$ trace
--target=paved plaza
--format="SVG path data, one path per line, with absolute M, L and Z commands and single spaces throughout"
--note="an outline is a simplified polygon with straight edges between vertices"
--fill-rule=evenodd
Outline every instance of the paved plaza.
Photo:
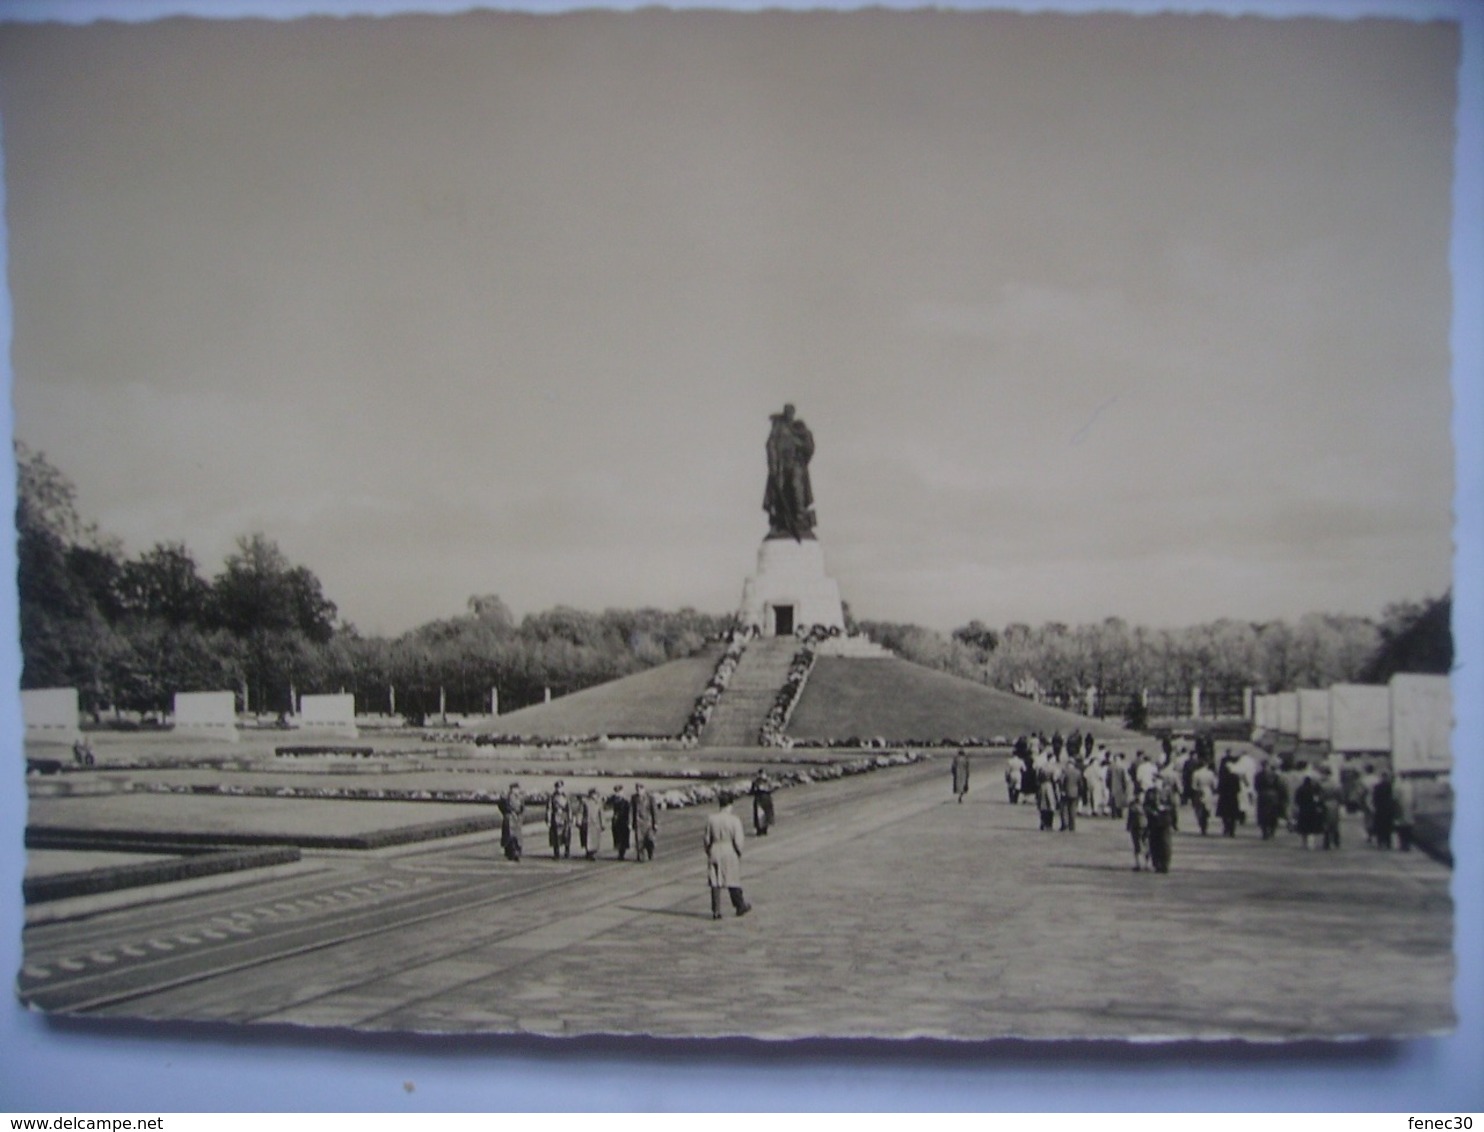
M 504 861 L 490 834 L 380 851 L 309 853 L 295 872 L 28 928 L 22 992 L 44 1008 L 112 1015 L 440 1031 L 766 1036 L 1289 1037 L 1434 1033 L 1452 1026 L 1449 871 L 1421 855 L 1368 849 L 1356 825 L 1341 852 L 1304 851 L 1291 834 L 1265 844 L 1247 827 L 1234 839 L 1179 833 L 1169 876 L 1132 871 L 1126 833 L 1110 819 L 1083 819 L 1075 833 L 1039 832 L 1033 807 L 1008 805 L 997 776 L 1000 758 L 982 760 L 965 804 L 951 800 L 945 759 L 782 792 L 774 834 L 748 840 L 744 866 L 751 916 L 710 920 L 699 834 L 706 808 L 667 813 L 655 863 L 551 861 L 535 847 L 519 866 Z

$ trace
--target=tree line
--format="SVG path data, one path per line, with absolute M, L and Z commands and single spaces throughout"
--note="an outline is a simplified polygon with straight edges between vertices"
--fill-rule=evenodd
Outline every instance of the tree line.
M 452 712 L 485 712 L 496 688 L 504 711 L 612 679 L 693 652 L 730 623 L 730 618 L 691 611 L 613 610 L 596 613 L 561 607 L 516 620 L 494 594 L 472 597 L 464 615 L 431 622 L 396 637 L 364 636 L 343 619 L 311 569 L 291 563 L 274 541 L 260 532 L 241 537 L 218 573 L 208 579 L 184 543 L 163 542 L 134 557 L 77 513 L 75 485 L 43 455 L 17 443 L 18 590 L 24 688 L 76 686 L 84 711 L 167 712 L 177 691 L 234 689 L 240 709 L 273 714 L 292 711 L 294 693 L 352 692 L 359 710 L 421 717 L 443 707 Z
M 1017 622 L 995 630 L 977 619 L 945 635 L 913 624 L 861 621 L 860 630 L 910 660 L 1048 702 L 1082 709 L 1092 688 L 1099 713 L 1120 714 L 1130 697 L 1147 691 L 1186 698 L 1198 686 L 1207 700 L 1240 706 L 1242 691 L 1271 692 L 1323 687 L 1342 682 L 1385 682 L 1396 672 L 1448 673 L 1452 665 L 1451 594 L 1436 598 L 1388 605 L 1379 620 L 1349 614 L 1311 613 L 1292 621 L 1251 622 L 1227 618 L 1176 629 L 1150 629 L 1116 617 L 1074 626 L 1052 621 L 1036 627 Z
M 392 637 L 364 636 L 342 618 L 312 570 L 294 563 L 262 532 L 242 536 L 215 576 L 206 577 L 187 545 L 165 541 L 135 556 L 78 514 L 74 485 L 43 455 L 18 443 L 16 528 L 23 687 L 76 686 L 85 711 L 167 712 L 177 691 L 234 689 L 242 711 L 292 712 L 294 693 L 353 692 L 358 710 L 421 717 L 436 711 L 487 712 L 495 688 L 502 712 L 617 678 L 691 653 L 732 625 L 731 615 L 647 609 L 589 612 L 562 606 L 516 620 L 496 594 L 471 596 L 465 611 Z M 1393 671 L 1448 671 L 1452 657 L 1448 597 L 1389 606 L 1379 620 L 1331 613 L 1260 623 L 1224 619 L 1172 631 L 1133 626 L 1116 617 L 1092 624 L 988 627 L 976 619 L 946 635 L 915 624 L 848 620 L 850 625 L 909 660 L 1043 700 L 1080 708 L 1089 686 L 1110 699 L 1143 690 L 1276 691 L 1347 681 L 1386 680 Z

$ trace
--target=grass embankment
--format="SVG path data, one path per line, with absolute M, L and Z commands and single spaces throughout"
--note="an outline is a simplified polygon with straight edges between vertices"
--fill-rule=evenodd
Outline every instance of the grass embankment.
M 599 735 L 659 737 L 677 737 L 716 667 L 721 645 L 707 646 L 694 656 L 669 662 L 626 677 L 502 715 L 476 730 L 486 733 L 540 737 Z
M 971 681 L 895 658 L 865 659 L 821 657 L 816 663 L 786 732 L 797 741 L 879 737 L 893 742 L 932 742 L 976 737 L 985 740 L 999 736 L 1012 740 L 1020 734 L 1039 731 L 1068 733 L 1075 730 L 1109 739 L 1127 736 L 1123 727 L 1039 704 Z

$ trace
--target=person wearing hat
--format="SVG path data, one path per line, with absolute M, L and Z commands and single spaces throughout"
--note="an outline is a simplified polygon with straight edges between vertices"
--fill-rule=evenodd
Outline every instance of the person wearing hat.
M 593 787 L 578 801 L 577 821 L 581 845 L 587 860 L 591 861 L 596 860 L 601 846 L 602 833 L 605 827 L 604 807 L 597 788 Z
M 775 815 L 773 797 L 773 785 L 764 767 L 759 769 L 751 785 L 751 794 L 753 801 L 753 818 L 755 833 L 759 836 L 766 836 L 774 820 Z
M 631 822 L 631 809 L 630 800 L 624 795 L 622 784 L 616 784 L 605 804 L 612 812 L 611 824 L 612 838 L 617 854 L 617 859 L 624 860 L 630 846 Z
M 502 813 L 501 842 L 505 857 L 509 860 L 517 862 L 522 858 L 522 824 L 525 806 L 523 794 L 518 782 L 512 782 L 506 793 L 500 801 L 500 808 Z
M 565 791 L 563 780 L 557 780 L 548 798 L 546 808 L 546 819 L 549 841 L 554 859 L 570 856 L 572 815 L 570 801 Z
M 1143 807 L 1145 818 L 1145 833 L 1148 861 L 1156 873 L 1169 873 L 1172 854 L 1172 843 L 1174 795 L 1167 784 L 1157 784 L 1145 791 Z
M 741 860 L 744 836 L 743 825 L 732 809 L 733 793 L 724 790 L 717 795 L 719 810 L 708 817 L 703 836 L 703 843 L 707 858 L 707 878 L 710 891 L 712 920 L 722 919 L 721 893 L 723 889 L 727 889 L 736 917 L 746 915 L 752 907 L 745 899 L 741 883 Z

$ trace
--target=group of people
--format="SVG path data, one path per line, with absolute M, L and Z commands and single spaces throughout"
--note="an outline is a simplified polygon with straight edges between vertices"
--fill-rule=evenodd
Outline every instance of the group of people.
M 1190 807 L 1201 835 L 1207 834 L 1214 816 L 1226 837 L 1235 837 L 1238 827 L 1254 817 L 1263 840 L 1273 839 L 1282 824 L 1299 835 L 1305 848 L 1340 848 L 1342 812 L 1352 807 L 1336 769 L 1300 763 L 1286 772 L 1273 757 L 1258 759 L 1227 750 L 1218 763 L 1212 738 L 1200 735 L 1192 748 L 1164 739 L 1158 761 L 1138 749 L 1130 762 L 1123 752 L 1111 752 L 1091 736 L 1074 733 L 1069 737 L 1021 736 L 1005 768 L 1006 793 L 1011 804 L 1032 800 L 1040 813 L 1040 829 L 1074 832 L 1078 815 L 1122 818 L 1131 837 L 1136 867 L 1168 872 L 1172 849 L 1171 834 L 1178 830 L 1182 804 Z M 1369 844 L 1390 849 L 1394 838 L 1403 850 L 1410 847 L 1415 804 L 1413 783 L 1367 765 L 1356 790 Z M 954 759 L 954 788 L 961 801 L 959 759 Z M 966 758 L 961 789 L 967 790 Z
M 574 831 L 581 851 L 588 861 L 597 861 L 605 831 L 610 832 L 618 860 L 624 860 L 632 846 L 636 862 L 653 861 L 659 828 L 659 800 L 638 782 L 630 796 L 617 784 L 605 800 L 595 786 L 573 800 L 567 793 L 564 781 L 557 780 L 544 802 L 544 816 L 549 848 L 554 859 L 570 859 Z M 737 796 L 729 790 L 718 791 L 719 812 L 708 817 L 703 834 L 713 920 L 722 918 L 722 892 L 728 893 L 736 916 L 746 915 L 752 908 L 743 895 L 740 865 L 744 836 L 742 823 L 732 809 Z M 501 843 L 506 859 L 519 862 L 523 854 L 523 826 L 527 802 L 519 782 L 513 782 L 498 802 L 502 813 Z M 775 821 L 774 785 L 765 768 L 760 768 L 750 786 L 754 832 L 765 837 Z
M 621 785 L 615 785 L 609 797 L 602 799 L 596 786 L 574 800 L 567 793 L 564 781 L 558 780 L 545 800 L 544 813 L 548 844 L 554 859 L 570 858 L 574 831 L 577 835 L 579 848 L 587 860 L 595 862 L 602 847 L 604 832 L 610 832 L 618 860 L 625 860 L 631 846 L 639 863 L 653 860 L 659 828 L 659 801 L 639 782 L 630 796 Z M 501 843 L 506 860 L 519 862 L 523 855 L 523 827 L 527 801 L 518 782 L 513 782 L 499 801 L 502 816 Z

